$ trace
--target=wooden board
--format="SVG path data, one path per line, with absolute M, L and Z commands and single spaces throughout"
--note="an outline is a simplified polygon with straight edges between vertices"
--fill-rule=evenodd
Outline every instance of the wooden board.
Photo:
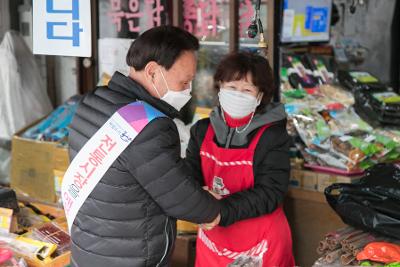
M 298 189 L 291 189 L 286 200 L 284 205 L 285 211 L 287 217 L 292 231 L 293 249 L 297 266 L 312 266 L 319 256 L 316 252 L 316 249 L 319 243 L 327 232 L 346 226 L 327 203 L 323 194 L 319 192 L 315 192 Z

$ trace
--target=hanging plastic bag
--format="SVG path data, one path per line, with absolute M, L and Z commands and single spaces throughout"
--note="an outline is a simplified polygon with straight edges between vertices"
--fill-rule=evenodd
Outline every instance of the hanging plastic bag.
M 6 33 L 0 47 L 0 139 L 10 140 L 15 132 L 38 119 L 48 114 L 52 109 L 50 101 L 48 97 L 40 75 L 39 68 L 32 53 L 19 33 L 11 31 Z
M 7 184 L 9 183 L 10 169 L 11 154 L 10 151 L 0 146 L 0 184 Z
M 369 231 L 389 236 L 400 239 L 400 167 L 393 164 L 379 164 L 367 170 L 366 175 L 358 183 L 352 184 L 334 184 L 326 188 L 325 192 L 326 200 L 346 224 Z

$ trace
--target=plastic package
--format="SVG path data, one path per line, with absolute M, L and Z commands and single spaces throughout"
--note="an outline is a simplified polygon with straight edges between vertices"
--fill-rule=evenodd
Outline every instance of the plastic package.
M 262 258 L 258 257 L 242 256 L 240 256 L 232 263 L 227 266 L 230 267 L 262 267 Z
M 384 87 L 385 88 L 373 90 L 360 90 L 355 93 L 356 106 L 357 110 L 365 115 L 369 120 L 378 122 L 382 125 L 400 125 L 400 96 Z
M 6 235 L 2 234 L 4 235 L 0 235 L 0 241 L 6 244 L 18 255 L 22 257 L 31 259 L 36 260 L 36 259 L 41 260 L 45 260 L 49 258 L 55 251 L 57 247 L 56 245 L 49 243 L 39 241 L 24 237 L 16 235 L 10 234 Z
M 378 152 L 379 148 L 372 144 L 367 141 L 368 136 L 364 138 L 356 136 L 346 135 L 342 136 L 331 136 L 332 149 L 344 156 L 347 159 L 355 164 L 355 165 L 359 163 L 367 157 L 372 155 Z
M 355 113 L 354 109 L 350 108 L 338 111 L 330 111 L 330 115 L 335 121 L 336 125 L 337 125 L 339 130 L 339 134 L 344 134 L 356 131 L 362 131 L 371 132 L 373 129 L 369 124 L 364 121 Z
M 378 262 L 389 263 L 391 263 L 400 262 L 400 246 L 391 243 L 383 242 L 374 242 L 369 244 L 361 251 L 361 252 L 357 254 L 357 260 L 370 260 Z
M 352 170 L 352 165 L 349 165 L 348 161 L 338 155 L 331 153 L 328 151 L 324 151 L 316 149 L 310 149 L 306 149 L 307 153 L 308 153 L 316 158 L 319 165 L 326 166 L 332 166 L 332 167 L 344 170 Z
M 27 229 L 33 226 L 45 224 L 44 223 L 50 222 L 51 218 L 48 217 L 42 214 L 40 214 L 28 206 L 22 206 L 19 213 L 18 214 L 18 223 L 22 228 Z
M 379 80 L 369 73 L 368 72 L 350 71 L 339 71 L 338 74 L 338 78 L 341 84 L 351 91 L 362 90 L 366 90 L 377 87 L 384 86 L 380 84 Z
M 353 95 L 351 93 L 344 90 L 341 87 L 333 85 L 325 84 L 327 85 L 321 85 L 320 88 L 321 92 L 325 95 L 333 100 L 343 104 L 347 106 L 352 106 L 355 102 Z
M 72 120 L 77 108 L 78 103 L 81 98 L 80 96 L 74 96 L 67 101 L 50 114 L 48 117 L 38 124 L 29 129 L 23 133 L 23 137 L 30 139 L 48 141 L 59 141 L 65 139 L 68 135 L 68 127 Z
M 283 68 L 288 80 L 291 86 L 296 89 L 303 88 L 313 88 L 317 86 L 319 82 L 319 78 L 314 76 L 314 74 L 312 70 L 304 65 L 304 61 L 301 56 L 293 55 L 283 55 Z
M 25 261 L 23 258 L 17 259 L 14 255 L 14 253 L 6 244 L 0 243 L 0 267 L 28 267 L 27 263 Z
M 328 126 L 325 122 L 323 118 L 317 113 L 315 113 L 310 110 L 305 109 L 301 111 L 304 114 L 298 114 L 292 115 L 292 119 L 296 129 L 299 135 L 305 144 L 309 147 L 313 147 L 313 144 L 321 142 L 330 136 L 330 130 Z
M 39 227 L 33 229 L 32 232 L 25 234 L 24 236 L 37 240 L 57 245 L 56 252 L 59 256 L 70 249 L 71 241 L 69 234 L 62 230 L 56 223 L 50 222 L 52 223 L 47 223 Z

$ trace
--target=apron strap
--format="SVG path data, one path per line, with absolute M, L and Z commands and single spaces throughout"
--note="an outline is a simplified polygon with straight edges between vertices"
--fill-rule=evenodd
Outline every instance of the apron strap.
M 254 137 L 249 146 L 249 149 L 255 150 L 260 139 L 262 135 L 265 131 L 267 129 L 272 125 L 272 123 L 264 125 L 260 128 Z
M 205 139 L 203 140 L 211 141 L 213 142 L 215 134 L 215 133 L 211 124 L 212 123 L 210 123 L 207 130 L 205 137 Z

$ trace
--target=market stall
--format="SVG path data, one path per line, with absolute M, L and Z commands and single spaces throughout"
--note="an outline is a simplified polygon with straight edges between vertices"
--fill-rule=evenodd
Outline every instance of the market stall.
M 68 94 L 69 99 L 52 110 L 36 59 L 31 52 L 29 15 L 32 11 L 31 3 L 20 1 L 21 25 L 21 36 L 15 33 L 7 34 L 0 46 L 0 55 L 7 56 L 8 63 L 0 68 L 4 85 L 0 106 L 5 112 L 0 113 L 0 178 L 11 176 L 10 181 L 0 181 L 8 187 L 0 187 L 0 262 L 3 258 L 12 266 L 68 266 L 70 253 L 69 246 L 70 242 L 60 196 L 62 179 L 69 165 L 68 144 L 68 127 L 76 111 L 81 95 L 95 88 L 95 84 L 106 86 L 115 71 L 128 74 L 125 56 L 131 42 L 146 30 L 159 25 L 172 24 L 181 27 L 194 34 L 200 41 L 197 75 L 193 83 L 193 100 L 182 111 L 183 121 L 175 121 L 180 132 L 182 157 L 187 147 L 190 126 L 200 119 L 208 117 L 212 106 L 216 105 L 216 95 L 213 89 L 213 74 L 220 59 L 229 52 L 243 50 L 261 54 L 267 57 L 274 70 L 276 85 L 274 100 L 284 103 L 288 118 L 287 129 L 292 139 L 290 187 L 283 205 L 292 230 L 293 249 L 297 265 L 305 266 L 341 266 L 363 264 L 389 264 L 399 262 L 399 219 L 395 200 L 399 200 L 396 164 L 400 163 L 400 112 L 398 43 L 400 28 L 398 20 L 400 4 L 395 1 L 374 1 L 314 0 L 300 1 L 296 0 L 186 1 L 159 1 L 101 0 L 91 2 L 91 57 L 74 57 L 73 66 L 78 90 L 72 93 L 58 92 L 59 96 Z M 374 196 L 385 202 L 386 206 L 377 208 L 370 195 L 359 198 L 357 204 L 380 211 L 375 222 L 383 216 L 391 217 L 394 227 L 373 227 L 361 219 L 353 222 L 344 210 L 354 209 L 355 202 L 334 202 L 334 194 L 355 200 L 359 194 L 352 195 L 346 190 L 360 187 L 371 177 L 370 172 L 385 165 L 379 171 L 383 176 L 375 175 L 370 190 L 379 189 Z M 197 226 L 180 220 L 171 266 L 194 266 Z M 54 85 L 54 56 L 45 56 L 47 86 Z M 379 30 L 390 24 L 391 34 Z M 15 8 L 12 18 L 18 13 L 16 1 L 10 9 Z M 72 79 L 60 77 L 68 87 Z M 259 22 L 264 25 L 264 35 L 260 34 Z M 369 30 L 372 24 L 380 29 Z

